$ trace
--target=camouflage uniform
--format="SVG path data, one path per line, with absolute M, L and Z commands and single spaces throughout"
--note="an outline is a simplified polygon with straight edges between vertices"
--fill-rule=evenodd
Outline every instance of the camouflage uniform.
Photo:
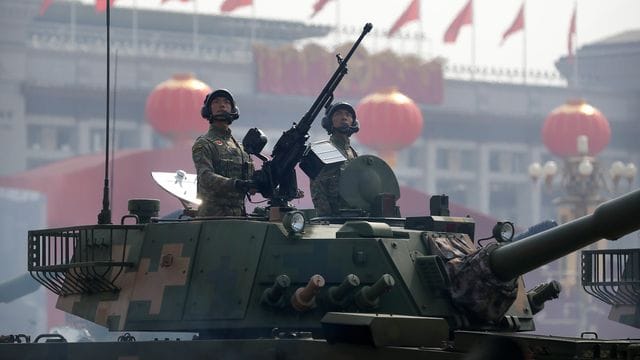
M 206 134 L 199 136 L 192 147 L 192 155 L 197 174 L 197 190 L 198 196 L 202 201 L 198 211 L 198 216 L 240 216 L 246 213 L 244 203 L 245 194 L 237 190 L 234 186 L 234 179 L 251 179 L 254 169 L 250 155 L 245 152 L 241 145 L 233 137 L 230 130 L 223 130 L 210 124 L 209 130 Z
M 351 147 L 349 138 L 343 135 L 332 134 L 329 139 L 334 146 L 338 149 L 347 160 L 340 164 L 333 164 L 325 166 L 315 179 L 311 180 L 310 187 L 312 200 L 318 216 L 340 216 L 339 210 L 347 207 L 346 202 L 340 197 L 339 190 L 339 182 L 341 172 L 349 161 L 357 157 L 356 151 Z

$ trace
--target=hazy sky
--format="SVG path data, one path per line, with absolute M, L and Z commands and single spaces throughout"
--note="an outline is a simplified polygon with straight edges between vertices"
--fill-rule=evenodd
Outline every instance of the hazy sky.
M 254 8 L 246 7 L 237 9 L 227 16 L 250 17 L 254 15 L 259 18 L 295 20 L 318 24 L 335 24 L 338 16 L 341 25 L 361 29 L 365 22 L 372 22 L 376 30 L 386 32 L 412 0 L 331 0 L 320 13 L 311 20 L 312 7 L 316 0 L 254 0 Z M 523 47 L 523 32 L 514 34 L 500 47 L 500 42 L 503 33 L 513 21 L 523 0 L 474 0 L 476 51 L 476 63 L 480 65 L 514 67 L 522 67 Z M 567 52 L 567 36 L 574 0 L 529 0 L 526 5 L 526 26 L 527 64 L 530 69 L 552 70 L 554 61 Z M 471 54 L 472 32 L 469 26 L 463 28 L 455 44 L 443 44 L 442 39 L 446 28 L 468 0 L 421 0 L 421 21 L 407 24 L 402 30 L 407 33 L 414 33 L 422 30 L 429 40 L 422 45 L 423 55 L 441 56 L 453 63 L 471 64 Z M 578 46 L 625 31 L 640 28 L 640 0 L 578 0 L 577 38 Z M 126 6 L 136 3 L 140 7 L 162 8 L 179 11 L 193 11 L 193 2 L 184 3 L 177 0 L 171 0 L 162 5 L 160 0 L 118 0 L 116 4 Z M 204 13 L 218 13 L 223 0 L 197 0 L 197 8 Z M 405 40 L 395 40 L 390 44 L 401 51 L 414 51 L 417 47 L 416 42 Z M 378 47 L 389 40 L 383 37 L 375 39 L 367 38 L 365 44 L 375 41 Z M 89 3 L 94 0 L 82 0 Z

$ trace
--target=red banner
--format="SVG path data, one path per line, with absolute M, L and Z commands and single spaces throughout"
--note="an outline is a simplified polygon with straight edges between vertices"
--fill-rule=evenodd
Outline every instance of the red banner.
M 501 46 L 509 36 L 519 31 L 524 30 L 525 25 L 524 8 L 524 3 L 523 3 L 519 10 L 519 11 L 516 16 L 516 17 L 511 25 L 504 33 L 502 39 Z
M 573 41 L 576 34 L 576 14 L 577 10 L 576 7 L 574 7 L 572 15 L 570 22 L 570 27 L 569 27 L 567 47 L 568 49 L 568 54 L 567 58 L 569 63 L 573 63 L 574 61 L 574 53 L 575 53 Z
M 95 5 L 95 11 L 99 13 L 105 12 L 107 8 L 107 0 L 96 0 Z M 109 0 L 109 7 L 112 9 L 115 3 L 115 0 Z
M 226 12 L 230 12 L 236 9 L 237 8 L 247 6 L 252 6 L 253 4 L 253 0 L 226 0 L 221 4 L 220 8 L 220 12 L 224 13 Z
M 313 12 L 310 17 L 311 18 L 313 18 L 316 14 L 320 12 L 330 0 L 318 0 L 314 3 L 313 8 Z
M 473 25 L 473 0 L 469 0 L 469 2 L 465 6 L 455 18 L 446 31 L 444 37 L 444 43 L 455 43 L 460 30 L 464 25 Z
M 443 99 L 443 75 L 442 64 L 439 60 L 425 61 L 413 56 L 401 56 L 389 51 L 369 55 L 365 48 L 360 48 L 351 58 L 348 65 L 349 71 L 336 90 L 335 96 L 343 98 L 360 98 L 377 91 L 391 87 L 396 87 L 417 103 L 426 104 L 440 104 Z M 256 90 L 261 93 L 295 95 L 317 96 L 336 68 L 335 53 L 346 54 L 351 45 L 350 43 L 339 47 L 335 52 L 330 52 L 315 44 L 310 44 L 300 51 L 292 47 L 272 48 L 262 45 L 256 45 L 253 50 L 256 67 Z
M 387 36 L 391 37 L 395 33 L 403 26 L 407 23 L 416 20 L 420 20 L 420 4 L 419 0 L 413 0 L 410 4 L 392 26 L 389 31 Z

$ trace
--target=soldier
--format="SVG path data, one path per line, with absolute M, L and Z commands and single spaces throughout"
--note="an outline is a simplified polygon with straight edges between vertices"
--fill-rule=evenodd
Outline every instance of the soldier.
M 327 109 L 326 113 L 321 122 L 322 126 L 330 136 L 329 140 L 340 152 L 347 160 L 339 165 L 326 165 L 315 178 L 311 180 L 310 187 L 312 200 L 318 216 L 339 216 L 341 208 L 347 207 L 346 203 L 340 196 L 338 186 L 341 172 L 348 161 L 357 157 L 357 153 L 350 144 L 350 136 L 359 130 L 359 124 L 356 119 L 356 114 L 354 108 L 349 104 L 345 102 L 337 102 Z
M 197 188 L 198 198 L 202 200 L 197 216 L 242 216 L 246 214 L 244 200 L 246 193 L 255 193 L 255 184 L 250 179 L 254 170 L 252 159 L 244 150 L 241 144 L 235 140 L 231 133 L 230 124 L 239 117 L 238 109 L 231 93 L 225 89 L 218 89 L 207 95 L 201 110 L 202 117 L 208 120 L 210 124 L 208 132 L 198 137 L 192 148 L 192 156 L 197 174 Z

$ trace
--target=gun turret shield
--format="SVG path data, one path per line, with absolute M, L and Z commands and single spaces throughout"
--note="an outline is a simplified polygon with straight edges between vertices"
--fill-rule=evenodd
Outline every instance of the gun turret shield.
M 365 210 L 369 212 L 377 196 L 381 194 L 393 194 L 397 200 L 400 196 L 400 191 L 397 179 L 391 168 L 381 158 L 371 155 L 363 155 L 349 161 L 341 175 L 339 185 L 340 196 L 351 206 Z

